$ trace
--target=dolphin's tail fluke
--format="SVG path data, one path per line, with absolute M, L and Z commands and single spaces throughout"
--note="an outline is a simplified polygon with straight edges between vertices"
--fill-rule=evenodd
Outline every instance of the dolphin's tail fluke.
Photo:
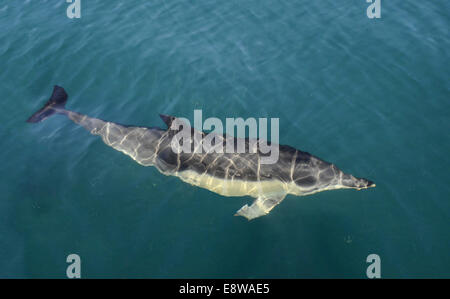
M 31 116 L 27 121 L 27 122 L 31 123 L 35 123 L 40 122 L 44 120 L 54 114 L 64 109 L 67 101 L 68 95 L 62 87 L 55 85 L 51 98 L 47 102 L 42 108 Z

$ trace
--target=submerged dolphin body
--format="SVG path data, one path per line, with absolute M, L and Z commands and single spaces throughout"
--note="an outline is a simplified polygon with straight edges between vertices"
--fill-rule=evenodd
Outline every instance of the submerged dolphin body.
M 172 149 L 171 144 L 174 134 L 171 125 L 175 118 L 170 116 L 160 115 L 169 128 L 167 129 L 132 126 L 127 126 L 90 117 L 65 109 L 68 96 L 62 87 L 55 86 L 51 97 L 44 107 L 31 116 L 26 122 L 37 123 L 56 113 L 65 115 L 74 122 L 82 126 L 92 134 L 101 136 L 104 143 L 129 156 L 143 166 L 155 166 L 161 173 L 178 177 L 185 182 L 204 188 L 224 196 L 250 196 L 256 198 L 250 206 L 245 205 L 234 214 L 243 216 L 250 220 L 267 214 L 289 194 L 300 196 L 316 193 L 321 191 L 348 188 L 360 190 L 376 186 L 373 182 L 344 173 L 333 164 L 324 161 L 310 154 L 285 145 L 279 145 L 279 160 L 274 164 L 263 164 L 259 162 L 262 154 L 259 150 L 255 153 L 182 153 L 176 154 Z M 248 138 L 245 141 L 248 148 Z M 226 139 L 222 138 L 225 144 Z

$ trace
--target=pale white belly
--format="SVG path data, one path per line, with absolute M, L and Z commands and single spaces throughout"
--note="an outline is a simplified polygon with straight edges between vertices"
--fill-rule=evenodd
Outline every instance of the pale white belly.
M 278 180 L 250 181 L 236 180 L 226 180 L 222 178 L 218 178 L 207 174 L 200 175 L 196 172 L 192 171 L 184 171 L 173 174 L 178 177 L 183 181 L 192 185 L 206 189 L 224 196 L 251 196 L 257 198 L 261 196 L 267 197 L 268 196 L 278 194 L 292 194 L 298 196 L 310 195 L 322 191 L 327 190 L 347 188 L 341 185 L 325 186 L 321 188 L 303 188 L 292 182 L 288 183 L 282 182 Z
M 174 174 L 185 182 L 197 186 L 201 187 L 224 196 L 245 196 L 247 195 L 257 197 L 263 194 L 286 193 L 287 184 L 281 182 L 277 180 L 253 181 L 246 181 L 234 179 L 235 180 L 226 180 L 222 178 L 218 178 L 207 174 L 200 175 L 193 171 L 185 171 Z

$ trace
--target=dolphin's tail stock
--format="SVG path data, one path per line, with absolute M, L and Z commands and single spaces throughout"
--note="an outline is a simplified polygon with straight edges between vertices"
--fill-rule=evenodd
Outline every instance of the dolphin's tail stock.
M 43 107 L 32 115 L 27 121 L 27 122 L 31 123 L 35 123 L 40 122 L 64 109 L 68 98 L 68 95 L 62 87 L 55 85 L 51 97 Z

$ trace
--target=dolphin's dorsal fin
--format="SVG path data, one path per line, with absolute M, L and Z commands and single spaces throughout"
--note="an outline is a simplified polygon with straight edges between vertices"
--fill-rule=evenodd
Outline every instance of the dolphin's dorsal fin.
M 170 128 L 172 124 L 172 122 L 176 119 L 174 118 L 176 117 L 163 114 L 159 114 L 159 115 L 164 122 L 167 126 L 167 128 Z

